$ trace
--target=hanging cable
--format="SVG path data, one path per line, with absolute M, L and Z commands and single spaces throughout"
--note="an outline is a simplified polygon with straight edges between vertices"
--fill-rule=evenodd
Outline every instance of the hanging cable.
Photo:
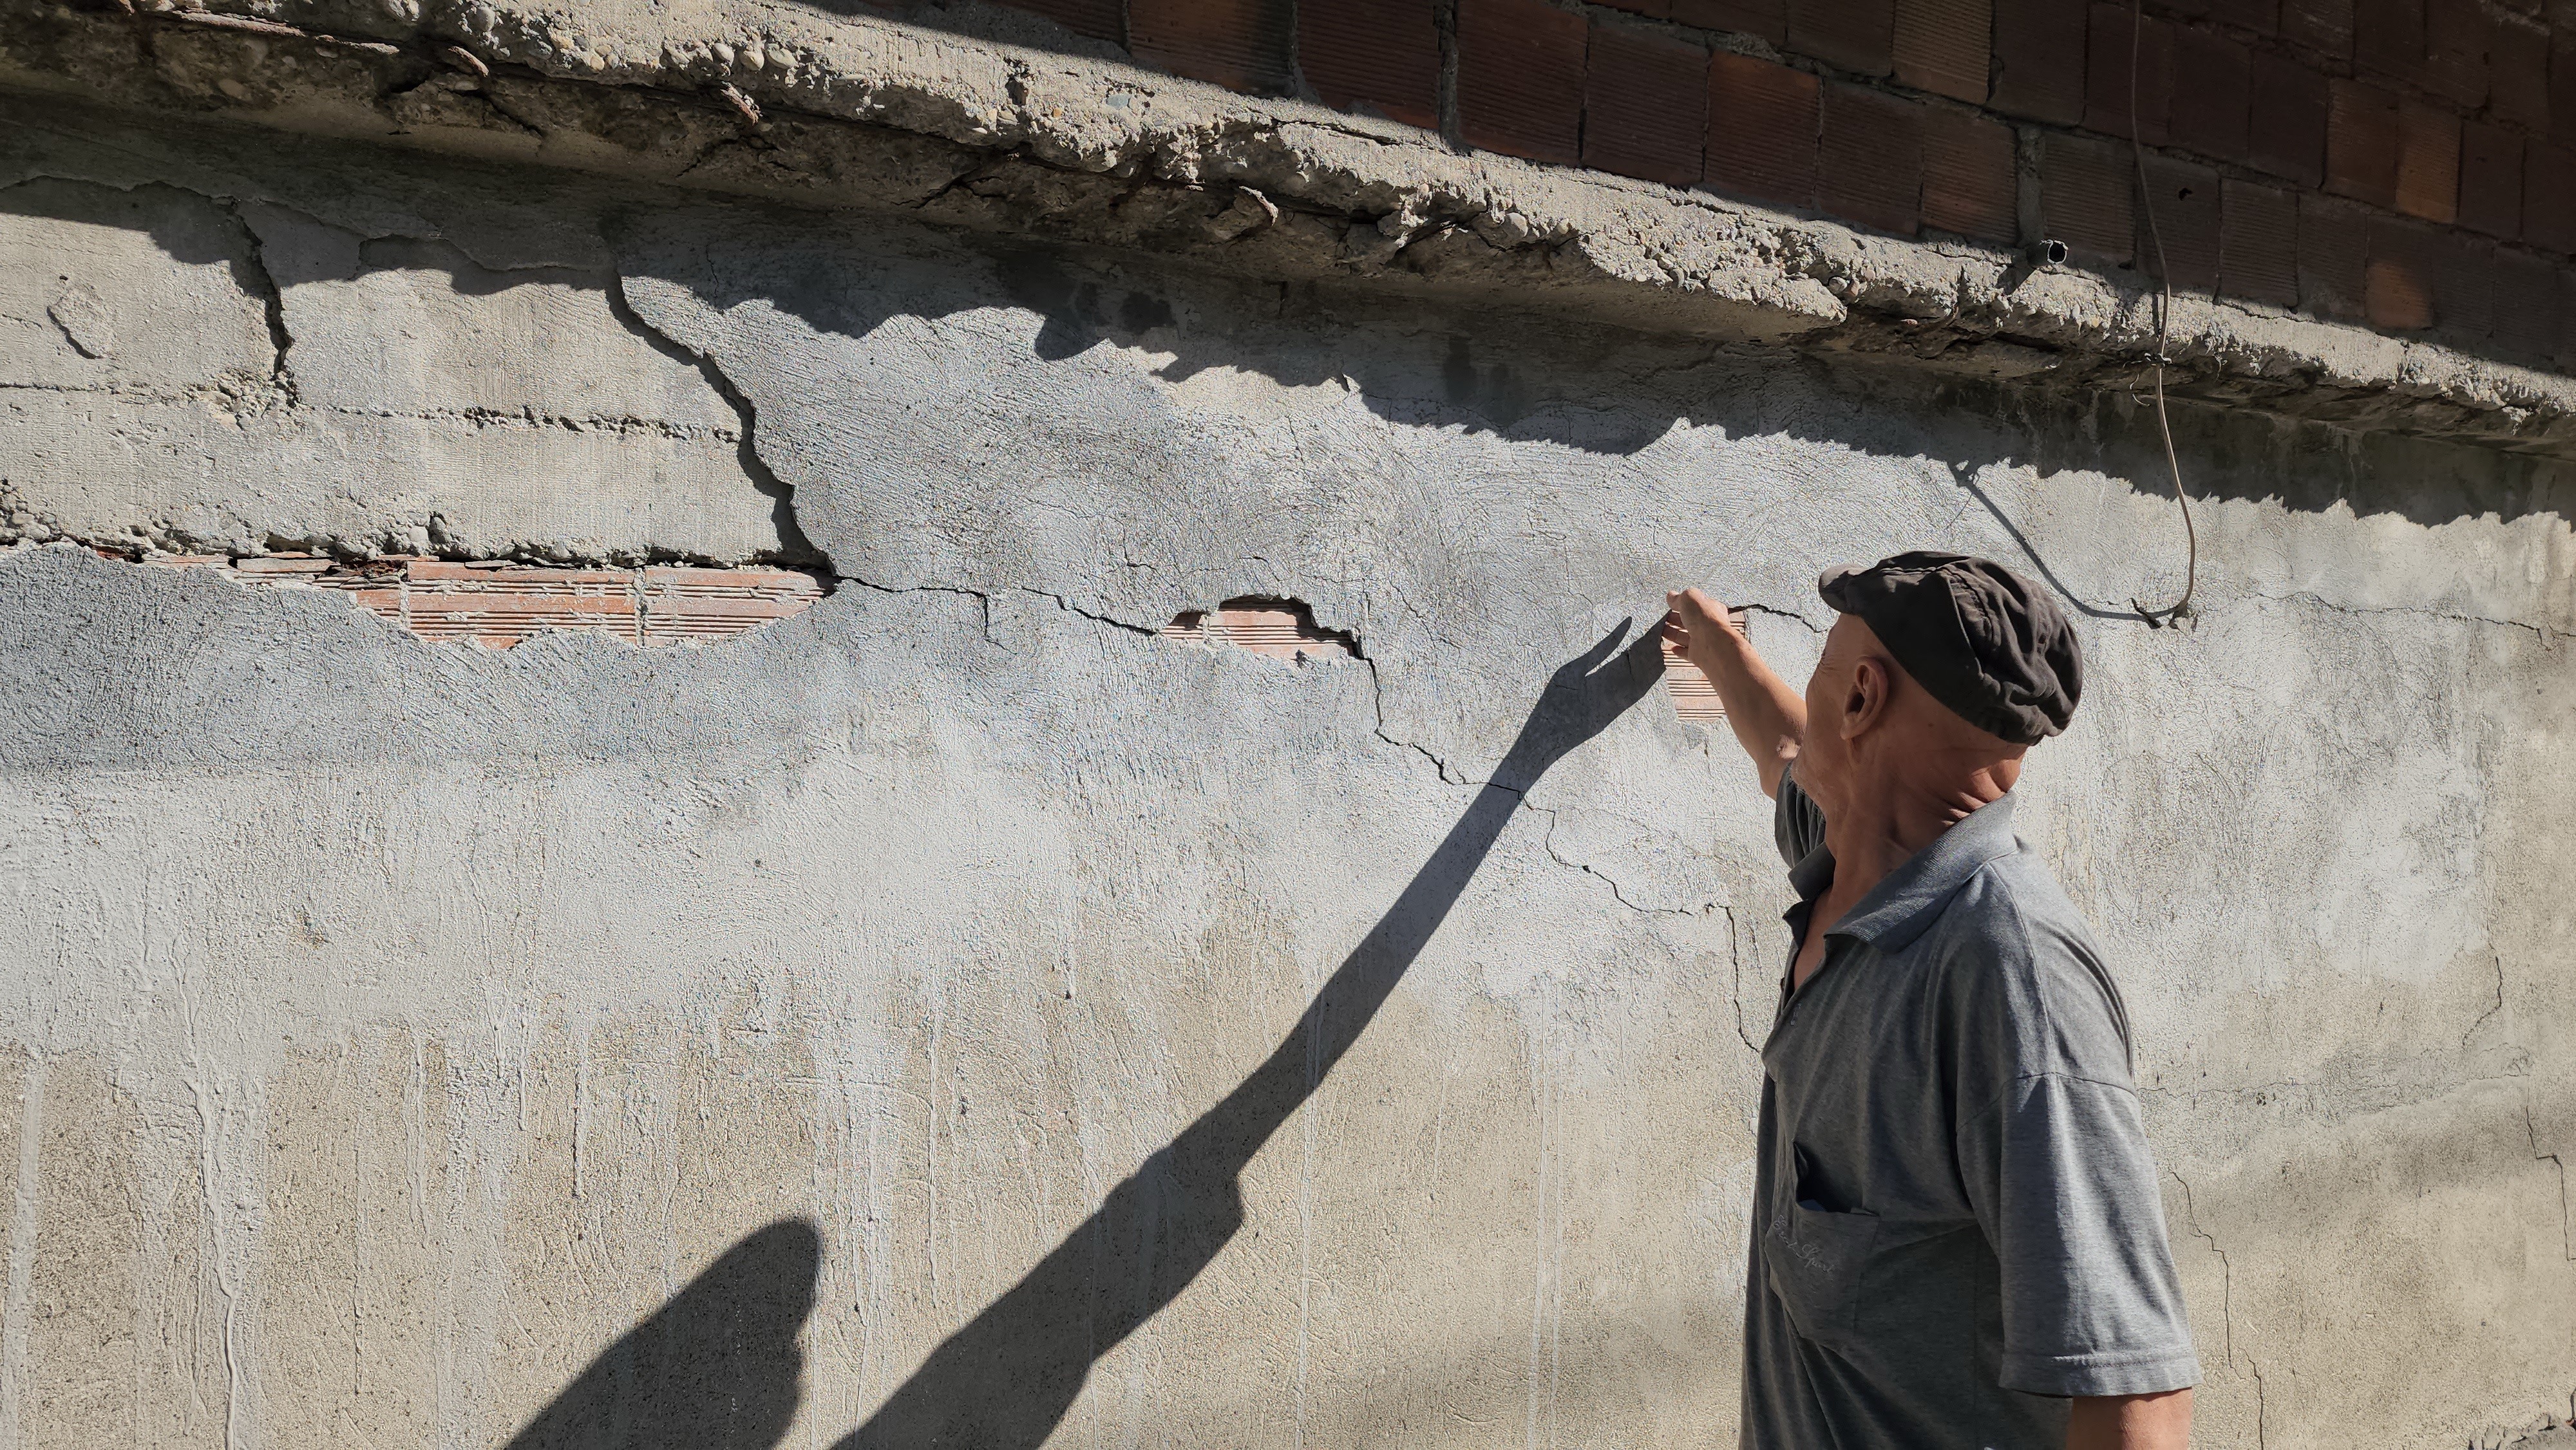
M 2153 403 L 2174 492 L 2185 529 L 2188 555 L 2186 582 L 2179 598 L 2169 608 L 2151 611 L 2132 597 L 2132 609 L 2151 627 L 2161 628 L 2186 616 L 2196 586 L 2197 560 L 2196 530 L 2184 486 L 2166 406 L 2164 379 L 2172 292 L 2138 115 L 2139 61 L 2143 23 L 2142 0 L 2132 0 L 2132 30 L 2127 107 L 2140 199 L 2145 211 L 2159 285 L 2154 307 Z

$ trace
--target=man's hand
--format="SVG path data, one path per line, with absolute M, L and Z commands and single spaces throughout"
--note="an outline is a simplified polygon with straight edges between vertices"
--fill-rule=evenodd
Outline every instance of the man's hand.
M 1806 722 L 1805 701 L 1761 661 L 1746 638 L 1732 627 L 1730 610 L 1699 588 L 1670 592 L 1662 634 L 1713 683 L 1732 731 L 1756 767 L 1765 794 L 1776 796 L 1780 779 L 1803 741 Z
M 2191 1422 L 2192 1392 L 2187 1389 L 2154 1394 L 2077 1398 L 2072 1403 L 2066 1441 L 2067 1450 L 2186 1450 Z

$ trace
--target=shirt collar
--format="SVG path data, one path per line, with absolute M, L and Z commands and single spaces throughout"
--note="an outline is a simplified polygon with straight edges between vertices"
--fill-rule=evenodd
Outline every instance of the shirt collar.
M 1886 953 L 1902 949 L 1928 928 L 1958 889 L 1989 863 L 2019 849 L 2013 826 L 2014 795 L 2009 792 L 1950 826 L 1939 837 L 1895 868 L 1827 933 L 1858 939 Z M 1822 844 L 1790 870 L 1791 882 L 1806 906 L 1831 882 L 1835 862 Z

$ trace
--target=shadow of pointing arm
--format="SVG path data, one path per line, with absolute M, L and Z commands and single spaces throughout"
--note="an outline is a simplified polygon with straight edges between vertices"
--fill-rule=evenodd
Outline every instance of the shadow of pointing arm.
M 1332 974 L 1288 1037 L 1238 1086 L 1112 1190 L 1099 1209 L 1011 1289 L 945 1341 L 838 1450 L 1033 1450 L 1061 1423 L 1095 1361 L 1185 1290 L 1242 1225 L 1241 1171 L 1348 1051 L 1447 916 L 1529 789 L 1546 769 L 1642 698 L 1662 671 L 1653 630 L 1622 649 L 1626 622 L 1555 673 L 1494 775 L 1375 926 Z

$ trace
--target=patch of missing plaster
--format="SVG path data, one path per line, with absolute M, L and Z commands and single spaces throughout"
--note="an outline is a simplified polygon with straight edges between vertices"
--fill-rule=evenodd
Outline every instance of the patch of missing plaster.
M 536 568 L 507 563 L 391 558 L 350 565 L 307 554 L 244 557 L 157 555 L 139 561 L 147 566 L 213 568 L 239 584 L 268 589 L 319 589 L 343 593 L 357 606 L 424 639 L 502 649 L 549 630 L 596 634 L 643 647 L 718 643 L 806 609 L 831 592 L 827 582 L 809 573 L 784 569 L 653 567 L 636 570 Z
M 1678 716 L 1685 724 L 1711 726 L 1724 723 L 1725 713 L 1716 688 L 1701 669 L 1684 655 L 1667 635 L 1662 643 L 1667 691 Z M 1746 630 L 1746 610 L 1729 609 L 1729 627 L 1742 637 Z
M 99 360 L 108 358 L 115 350 L 115 335 L 112 320 L 105 305 L 94 288 L 85 282 L 67 280 L 47 310 L 47 314 L 70 344 L 85 358 Z
M 1303 663 L 1313 660 L 1360 657 L 1359 645 L 1355 635 L 1318 626 L 1308 603 L 1293 599 L 1246 596 L 1226 600 L 1214 611 L 1185 611 L 1157 633 L 1163 638 L 1226 644 L 1258 654 Z

